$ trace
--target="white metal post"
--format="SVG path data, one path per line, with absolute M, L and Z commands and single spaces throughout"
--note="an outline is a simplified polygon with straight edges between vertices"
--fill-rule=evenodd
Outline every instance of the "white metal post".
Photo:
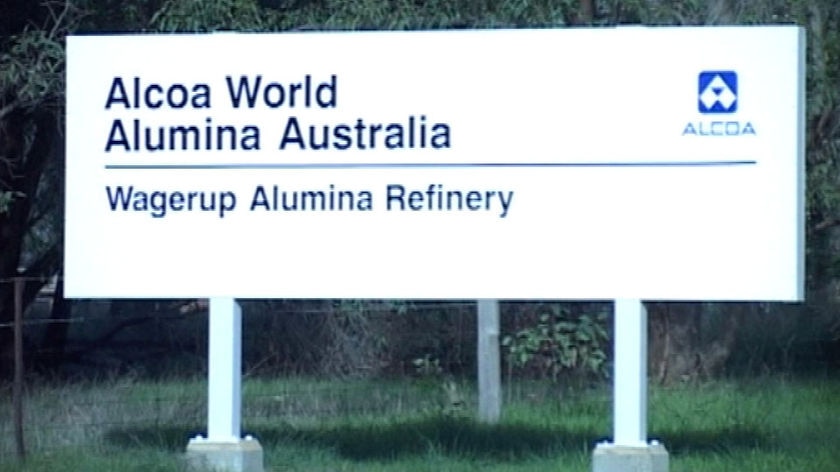
M 614 446 L 647 447 L 647 313 L 640 299 L 619 299 L 614 302 L 614 319 L 615 335 L 613 411 L 614 421 Z
M 264 472 L 262 448 L 257 440 L 251 436 L 241 437 L 241 308 L 233 298 L 210 298 L 209 315 L 208 398 L 207 437 L 198 436 L 190 440 L 187 449 L 187 458 L 188 470 L 210 470 L 222 472 Z
M 477 302 L 478 332 L 478 363 L 479 409 L 479 421 L 493 423 L 499 420 L 501 412 L 501 375 L 499 339 L 500 324 L 499 313 L 499 301 L 492 299 L 482 299 Z
M 241 432 L 241 308 L 234 298 L 211 298 L 209 310 L 208 403 L 207 440 L 214 442 L 239 442 Z

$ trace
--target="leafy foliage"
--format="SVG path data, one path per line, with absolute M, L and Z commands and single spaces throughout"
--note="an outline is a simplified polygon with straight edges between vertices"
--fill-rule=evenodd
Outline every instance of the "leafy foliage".
M 424 356 L 413 359 L 412 363 L 416 375 L 421 378 L 435 378 L 441 376 L 443 373 L 443 369 L 440 364 L 440 359 L 433 357 L 429 354 L 425 354 Z
M 0 214 L 6 213 L 16 198 L 26 197 L 24 194 L 18 191 L 10 191 L 0 190 Z
M 250 31 L 259 31 L 265 28 L 266 20 L 272 18 L 260 10 L 256 2 L 251 0 L 216 0 L 212 1 L 198 0 L 168 0 L 163 5 L 154 15 L 150 22 L 153 29 L 162 32 L 201 32 L 225 30 Z
M 26 166 L 25 159 L 35 134 L 31 124 L 17 118 L 11 120 L 13 113 L 28 113 L 38 109 L 54 113 L 57 120 L 64 118 L 60 108 L 64 94 L 64 50 L 60 35 L 62 28 L 57 26 L 52 30 L 36 29 L 26 30 L 7 39 L 0 50 L 0 143 L 0 163 L 6 166 L 0 173 L 0 215 L 8 212 L 17 200 L 27 198 L 29 193 L 21 190 L 16 182 L 24 178 L 22 171 Z
M 587 377 L 603 378 L 607 376 L 607 356 L 605 350 L 608 340 L 608 336 L 605 326 L 606 315 L 601 312 L 593 315 L 585 314 L 575 317 L 565 308 L 559 307 L 540 315 L 536 325 L 520 330 L 514 335 L 505 336 L 501 344 L 505 347 L 509 369 L 533 373 L 539 378 L 549 379 L 556 382 L 568 374 Z
M 56 264 L 35 264 L 48 249 L 59 255 L 62 214 L 56 197 L 61 195 L 62 153 L 60 148 L 64 95 L 64 35 L 68 33 L 242 31 L 552 27 L 575 25 L 609 26 L 619 24 L 673 25 L 772 24 L 800 24 L 807 30 L 807 247 L 810 310 L 798 310 L 796 326 L 813 326 L 812 311 L 823 312 L 830 339 L 840 338 L 836 306 L 840 299 L 840 122 L 840 11 L 835 0 L 607 0 L 208 0 L 48 0 L 44 2 L 12 2 L 0 9 L 0 26 L 8 25 L 0 37 L 0 267 L 5 278 L 22 265 L 55 270 Z M 326 321 L 322 316 L 270 317 L 270 328 L 262 332 L 282 352 L 267 359 L 286 358 L 302 362 L 290 345 L 305 347 L 312 342 L 311 332 L 321 333 L 328 348 L 317 356 L 325 370 L 366 370 L 386 354 L 407 363 L 429 352 L 428 363 L 413 367 L 434 370 L 433 359 L 449 371 L 455 363 L 465 372 L 473 359 L 457 350 L 471 351 L 455 341 L 469 338 L 461 329 L 472 321 L 472 314 L 445 307 L 421 320 L 378 313 L 382 310 L 342 303 L 332 308 L 335 313 Z M 605 342 L 595 327 L 601 327 L 599 317 L 581 318 L 553 312 L 505 340 L 510 368 L 552 379 L 578 371 L 593 375 L 606 365 L 593 339 Z M 11 296 L 0 289 L 0 323 L 9 320 Z M 5 332 L 0 332 L 0 348 L 9 345 Z M 551 45 L 546 45 L 546 60 L 552 60 Z M 591 338 L 588 342 L 578 338 L 580 333 Z M 676 313 L 674 321 L 685 319 Z
M 64 89 L 64 50 L 61 38 L 56 36 L 54 32 L 42 30 L 28 30 L 11 38 L 5 51 L 0 51 L 0 120 L 16 106 L 29 111 L 49 101 L 56 102 L 63 99 Z

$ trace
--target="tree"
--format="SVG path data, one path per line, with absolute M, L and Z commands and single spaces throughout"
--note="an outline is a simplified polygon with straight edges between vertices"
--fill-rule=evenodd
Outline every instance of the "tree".
M 14 316 L 14 277 L 25 278 L 24 307 L 28 306 L 48 279 L 61 273 L 63 223 L 64 105 L 65 35 L 80 31 L 205 31 L 219 29 L 257 29 L 263 19 L 255 2 L 247 0 L 188 1 L 140 0 L 125 2 L 110 0 L 48 0 L 40 3 L 29 0 L 15 0 L 5 5 L 0 20 L 0 249 L 0 325 L 8 325 Z M 46 351 L 54 355 L 63 352 L 67 324 L 60 323 L 49 326 L 44 338 Z M 0 376 L 9 367 L 12 349 L 11 330 L 0 328 Z M 69 309 L 63 298 L 63 281 L 58 282 L 53 317 L 65 317 Z
M 64 35 L 71 32 L 158 31 L 172 32 L 227 30 L 272 31 L 295 29 L 411 29 L 635 24 L 670 25 L 794 23 L 806 26 L 808 34 L 807 238 L 808 307 L 795 316 L 806 317 L 818 313 L 840 341 L 840 324 L 834 314 L 840 277 L 840 259 L 836 248 L 840 242 L 840 89 L 840 11 L 834 0 L 673 0 L 530 0 L 369 0 L 353 2 L 342 0 L 49 0 L 42 4 L 31 0 L 7 0 L 0 15 L 0 325 L 12 320 L 12 284 L 7 282 L 22 268 L 26 277 L 25 303 L 33 298 L 45 279 L 60 272 L 61 263 L 64 88 Z M 715 370 L 737 341 L 740 322 L 726 321 L 714 326 L 726 334 L 704 344 L 696 334 L 706 326 L 698 320 L 727 316 L 736 321 L 767 313 L 790 317 L 789 310 L 743 305 L 654 304 L 650 306 L 654 369 L 669 379 L 698 374 L 698 369 Z M 0 354 L 11 347 L 10 330 L 0 328 Z M 65 334 L 58 328 L 46 336 L 48 343 L 61 343 Z M 0 371 L 10 364 L 0 355 Z
M 3 36 L 0 40 L 0 249 L 0 323 L 8 323 L 13 317 L 13 290 L 12 277 L 25 276 L 24 304 L 28 305 L 48 277 L 56 273 L 61 256 L 61 244 L 59 223 L 62 191 L 61 180 L 63 155 L 64 50 L 62 40 L 77 18 L 77 12 L 70 4 L 46 3 L 36 8 L 28 1 L 13 2 L 4 13 Z M 0 344 L 3 350 L 1 358 L 7 358 L 11 343 L 11 330 L 0 330 Z M 10 363 L 4 361 L 0 371 Z

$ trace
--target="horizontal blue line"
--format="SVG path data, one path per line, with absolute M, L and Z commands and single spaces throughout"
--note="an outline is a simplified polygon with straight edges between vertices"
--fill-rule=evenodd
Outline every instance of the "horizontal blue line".
M 702 160 L 700 161 L 630 161 L 562 162 L 542 163 L 536 162 L 514 163 L 510 162 L 494 163 L 297 163 L 293 164 L 283 163 L 231 163 L 209 164 L 111 164 L 105 165 L 105 169 L 110 170 L 226 170 L 249 169 L 369 169 L 408 168 L 575 168 L 624 167 L 702 167 L 745 166 L 758 164 L 756 160 Z

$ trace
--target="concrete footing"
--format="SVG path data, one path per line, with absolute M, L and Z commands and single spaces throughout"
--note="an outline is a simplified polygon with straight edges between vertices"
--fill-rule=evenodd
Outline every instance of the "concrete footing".
M 263 461 L 263 450 L 258 441 L 252 437 L 246 435 L 246 438 L 238 441 L 228 442 L 219 442 L 197 437 L 189 441 L 186 451 L 187 469 L 192 472 L 264 472 Z
M 669 466 L 669 458 L 666 449 L 660 444 L 655 441 L 646 446 L 633 447 L 629 446 L 619 446 L 608 443 L 598 444 L 593 453 L 593 472 L 668 472 Z

